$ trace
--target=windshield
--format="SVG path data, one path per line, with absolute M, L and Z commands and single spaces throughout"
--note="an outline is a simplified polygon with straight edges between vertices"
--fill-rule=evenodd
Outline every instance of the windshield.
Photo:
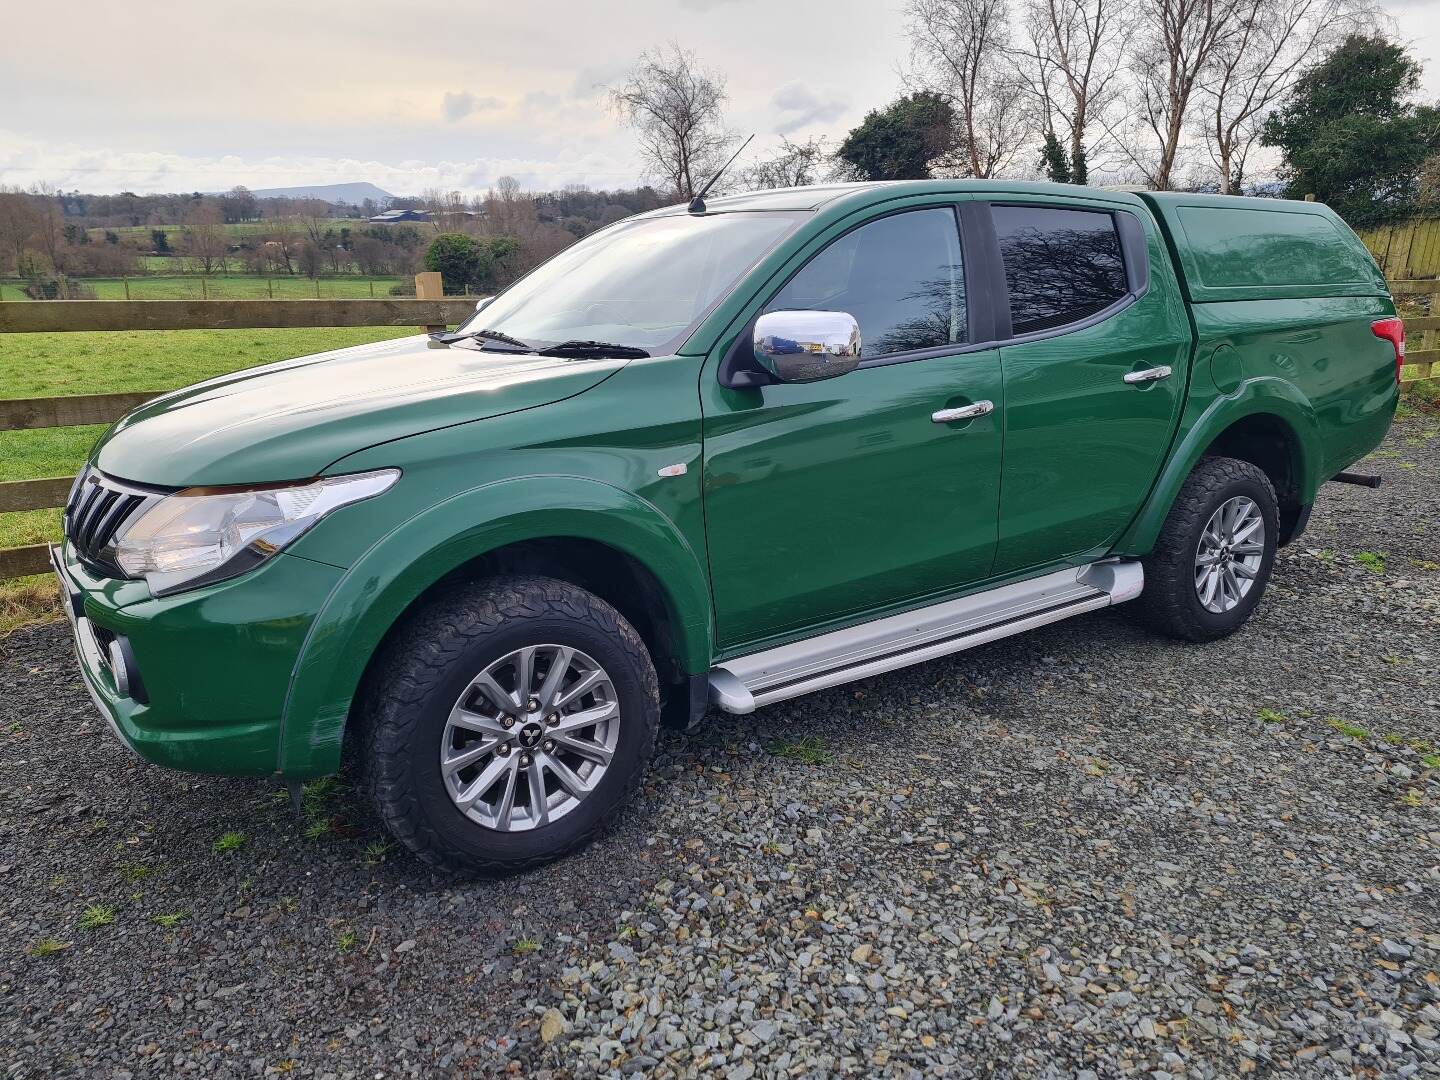
M 704 216 L 686 214 L 618 223 L 566 249 L 511 286 L 460 328 L 460 332 L 498 331 L 536 347 L 575 340 L 608 342 L 645 349 L 656 356 L 674 350 L 731 285 L 801 220 L 797 213 L 735 212 Z

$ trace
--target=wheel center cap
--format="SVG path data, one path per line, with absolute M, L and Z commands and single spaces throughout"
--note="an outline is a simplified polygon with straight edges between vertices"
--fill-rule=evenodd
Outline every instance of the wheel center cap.
M 543 729 L 540 724 L 532 721 L 523 725 L 518 734 L 518 741 L 524 748 L 532 748 L 538 744 L 542 737 Z

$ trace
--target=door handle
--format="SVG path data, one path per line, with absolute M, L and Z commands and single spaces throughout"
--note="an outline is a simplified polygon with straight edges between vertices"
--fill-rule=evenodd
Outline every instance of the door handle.
M 942 424 L 971 419 L 989 414 L 994 410 L 994 402 L 987 400 L 981 400 L 969 405 L 936 411 L 931 415 L 932 422 Z
M 1143 384 L 1162 380 L 1172 375 L 1172 368 L 1168 365 L 1161 365 L 1154 367 L 1128 373 L 1123 376 L 1123 381 L 1128 384 Z

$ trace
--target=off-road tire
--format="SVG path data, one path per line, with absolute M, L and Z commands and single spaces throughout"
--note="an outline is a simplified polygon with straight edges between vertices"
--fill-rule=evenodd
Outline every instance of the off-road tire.
M 519 871 L 557 859 L 587 844 L 610 822 L 637 785 L 653 753 L 659 721 L 658 681 L 649 653 L 636 631 L 610 603 L 569 583 L 541 576 L 512 576 L 462 585 L 414 613 L 384 648 L 362 688 L 354 750 L 362 784 L 380 820 L 399 842 L 430 866 L 453 874 L 490 875 Z M 614 683 L 622 713 L 619 738 L 610 767 L 593 792 L 561 819 L 529 831 L 503 832 L 485 828 L 466 817 L 452 801 L 440 774 L 439 746 L 450 710 L 471 679 L 490 663 L 516 649 L 541 642 L 572 645 L 601 663 Z
M 1151 553 L 1142 560 L 1145 577 L 1143 593 L 1126 607 L 1147 626 L 1168 636 L 1196 642 L 1215 640 L 1234 632 L 1249 619 L 1262 596 L 1272 571 L 1280 528 L 1278 502 L 1270 479 L 1250 462 L 1226 457 L 1203 457 L 1182 486 Z M 1242 495 L 1252 499 L 1261 511 L 1265 529 L 1265 548 L 1255 582 L 1237 606 L 1223 614 L 1209 611 L 1201 603 L 1195 585 L 1195 562 L 1202 531 L 1213 514 L 1226 500 Z

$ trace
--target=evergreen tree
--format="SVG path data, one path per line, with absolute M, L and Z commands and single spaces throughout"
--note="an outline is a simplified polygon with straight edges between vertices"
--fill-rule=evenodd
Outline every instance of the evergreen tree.
M 900 99 L 884 109 L 870 111 L 859 126 L 851 130 L 836 152 L 836 157 L 845 163 L 860 180 L 929 179 L 934 162 L 955 148 L 958 141 L 955 112 L 939 94 L 918 92 Z
M 1379 36 L 1352 35 L 1298 81 L 1286 103 L 1267 120 L 1261 143 L 1282 150 L 1281 175 L 1289 198 L 1301 198 L 1311 193 L 1334 209 L 1353 227 L 1362 227 L 1402 218 L 1414 211 L 1422 162 L 1440 147 L 1440 109 L 1411 101 L 1420 84 L 1421 66 L 1404 47 Z
M 1046 130 L 1040 164 L 1049 180 L 1058 183 L 1072 183 L 1072 172 L 1065 150 L 1054 132 Z

